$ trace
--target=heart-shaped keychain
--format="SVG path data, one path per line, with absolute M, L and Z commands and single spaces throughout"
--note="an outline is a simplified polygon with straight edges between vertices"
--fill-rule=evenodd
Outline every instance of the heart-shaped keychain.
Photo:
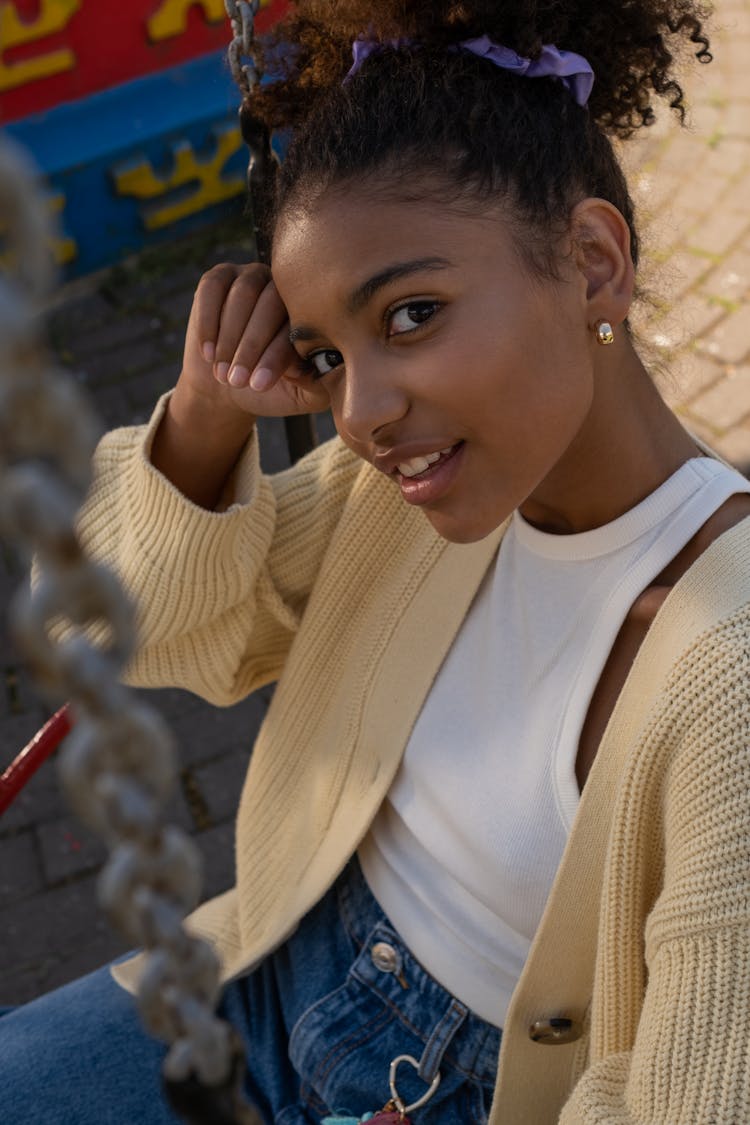
M 323 1119 L 321 1125 L 362 1125 L 367 1122 L 371 1125 L 412 1125 L 409 1114 L 423 1106 L 430 1100 L 440 1084 L 441 1077 L 439 1071 L 423 1096 L 409 1105 L 405 1105 L 398 1093 L 396 1083 L 397 1072 L 401 1063 L 409 1063 L 415 1070 L 419 1071 L 419 1062 L 411 1055 L 401 1055 L 392 1060 L 389 1070 L 389 1084 L 391 1097 L 382 1110 L 375 1113 L 368 1113 L 359 1118 L 348 1116 L 329 1116 Z

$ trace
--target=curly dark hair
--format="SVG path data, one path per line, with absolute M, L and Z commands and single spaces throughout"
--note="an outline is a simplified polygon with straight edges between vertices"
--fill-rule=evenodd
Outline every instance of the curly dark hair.
M 275 214 L 292 202 L 302 206 L 330 186 L 364 176 L 394 184 L 403 191 L 436 175 L 454 198 L 468 194 L 486 200 L 501 196 L 510 201 L 525 230 L 521 247 L 539 270 L 551 270 L 550 232 L 566 225 L 572 206 L 587 195 L 608 199 L 623 213 L 631 229 L 632 257 L 637 264 L 638 246 L 632 202 L 609 137 L 623 138 L 654 121 L 653 96 L 663 97 L 683 122 L 685 114 L 683 90 L 673 75 L 679 56 L 690 47 L 699 61 L 710 62 L 709 42 L 702 27 L 709 9 L 695 0 L 400 0 L 300 0 L 258 51 L 258 61 L 275 80 L 259 87 L 243 110 L 273 129 L 291 129 L 291 144 L 276 183 Z M 534 60 L 545 43 L 583 55 L 594 69 L 595 82 L 587 108 L 581 107 L 557 78 L 526 80 L 466 51 L 448 50 L 463 40 L 484 35 Z M 352 64 L 352 41 L 364 32 L 384 45 L 370 56 L 350 82 L 343 81 Z M 410 39 L 412 46 L 387 47 L 389 39 Z

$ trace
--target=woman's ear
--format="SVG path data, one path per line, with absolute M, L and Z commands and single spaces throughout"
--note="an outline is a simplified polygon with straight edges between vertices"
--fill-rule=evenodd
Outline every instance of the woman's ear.
M 630 251 L 630 231 L 626 221 L 619 210 L 607 201 L 596 198 L 586 198 L 575 207 L 571 216 L 571 235 L 577 267 L 585 279 L 589 323 L 592 328 L 602 320 L 614 325 L 622 323 L 627 318 L 633 298 L 635 279 L 635 270 Z

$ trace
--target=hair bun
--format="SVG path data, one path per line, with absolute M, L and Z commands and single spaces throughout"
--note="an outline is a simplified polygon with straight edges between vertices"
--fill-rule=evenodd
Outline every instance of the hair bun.
M 583 56 L 592 66 L 596 79 L 588 108 L 595 121 L 606 131 L 622 137 L 654 121 L 654 96 L 664 98 L 683 120 L 685 111 L 683 91 L 675 77 L 676 63 L 689 49 L 702 62 L 710 61 L 709 41 L 702 29 L 710 8 L 692 0 L 636 0 L 627 4 L 590 0 L 543 6 L 538 1 L 480 0 L 383 0 L 375 6 L 368 0 L 299 0 L 260 50 L 259 64 L 281 79 L 257 92 L 252 109 L 272 127 L 300 124 L 310 110 L 317 96 L 342 82 L 352 63 L 352 41 L 363 32 L 385 41 L 404 37 L 435 49 L 483 35 L 533 60 L 539 56 L 545 43 Z

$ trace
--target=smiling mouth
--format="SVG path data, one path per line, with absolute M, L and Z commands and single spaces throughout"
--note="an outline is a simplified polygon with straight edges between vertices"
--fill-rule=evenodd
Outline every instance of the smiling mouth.
M 428 454 L 412 458 L 407 461 L 399 463 L 394 471 L 395 475 L 407 480 L 416 480 L 424 478 L 440 464 L 454 455 L 463 442 L 458 442 L 450 447 Z

